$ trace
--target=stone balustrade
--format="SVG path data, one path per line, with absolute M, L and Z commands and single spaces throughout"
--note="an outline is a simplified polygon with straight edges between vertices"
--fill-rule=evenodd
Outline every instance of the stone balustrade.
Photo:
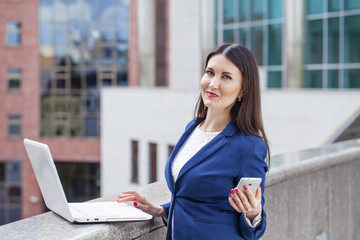
M 360 139 L 330 145 L 317 149 L 288 154 L 273 156 L 271 170 L 267 176 L 265 194 L 266 202 L 265 207 L 267 214 L 267 230 L 262 239 L 310 239 L 315 240 L 338 239 L 359 239 L 358 230 L 360 223 L 360 187 Z M 161 218 L 155 218 L 150 221 L 82 224 L 76 224 L 70 223 L 53 213 L 49 212 L 12 223 L 0 226 L 0 239 L 7 239 L 118 239 L 157 240 L 165 238 L 166 230 Z M 157 182 L 144 187 L 141 191 L 149 200 L 156 204 L 160 204 L 169 200 L 170 196 L 165 182 Z M 108 196 L 94 201 L 115 201 L 117 196 Z

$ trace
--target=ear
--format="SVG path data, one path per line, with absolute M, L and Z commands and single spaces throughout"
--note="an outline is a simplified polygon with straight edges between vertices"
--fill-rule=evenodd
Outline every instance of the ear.
M 241 90 L 237 98 L 240 99 L 244 96 L 244 92 L 245 91 Z

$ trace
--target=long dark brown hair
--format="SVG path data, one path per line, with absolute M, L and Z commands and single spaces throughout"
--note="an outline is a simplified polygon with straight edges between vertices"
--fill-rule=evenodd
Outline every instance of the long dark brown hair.
M 205 70 L 211 57 L 218 54 L 222 54 L 234 64 L 240 71 L 242 75 L 242 84 L 243 96 L 241 101 L 236 101 L 230 111 L 231 118 L 238 131 L 259 137 L 265 142 L 267 149 L 267 163 L 270 168 L 270 152 L 268 140 L 265 133 L 262 118 L 261 107 L 260 86 L 258 66 L 255 58 L 251 52 L 243 45 L 230 43 L 226 43 L 217 47 L 211 52 L 207 56 L 205 64 Z M 195 118 L 206 118 L 207 109 L 200 94 L 195 110 Z

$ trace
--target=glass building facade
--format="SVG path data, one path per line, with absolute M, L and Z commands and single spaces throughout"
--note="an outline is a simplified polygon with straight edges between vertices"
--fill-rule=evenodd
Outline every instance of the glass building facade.
M 303 83 L 303 87 L 308 88 L 360 88 L 360 1 L 356 0 L 321 0 L 315 1 L 307 0 L 306 17 L 306 32 L 305 63 L 305 71 Z
M 270 88 L 277 88 L 282 87 L 284 65 L 283 60 L 283 31 L 284 15 L 283 0 L 217 0 L 217 27 L 218 29 L 217 42 L 234 42 L 242 44 L 249 48 L 255 56 L 259 66 L 266 71 L 267 77 L 267 86 Z
M 305 24 L 303 31 L 299 24 L 299 31 L 303 32 L 303 65 L 304 73 L 300 80 L 302 88 L 360 88 L 360 38 L 360 0 L 301 0 L 304 7 L 303 17 Z M 285 63 L 284 59 L 286 47 L 285 19 L 287 14 L 293 14 L 284 12 L 285 0 L 217 0 L 216 20 L 217 24 L 217 42 L 236 42 L 245 45 L 253 52 L 266 79 L 267 88 L 280 88 L 285 87 L 284 80 Z
M 129 23 L 129 0 L 39 0 L 39 40 L 41 87 L 41 137 L 99 137 L 100 131 L 100 88 L 108 86 L 127 86 Z

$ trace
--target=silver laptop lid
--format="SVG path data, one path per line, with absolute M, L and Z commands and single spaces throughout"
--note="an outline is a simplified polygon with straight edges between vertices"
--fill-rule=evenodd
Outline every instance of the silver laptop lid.
M 75 222 L 71 214 L 66 197 L 65 195 L 51 154 L 48 145 L 27 139 L 24 139 L 24 144 L 28 155 L 37 180 L 43 197 L 46 205 L 48 208 L 66 219 L 71 222 Z

